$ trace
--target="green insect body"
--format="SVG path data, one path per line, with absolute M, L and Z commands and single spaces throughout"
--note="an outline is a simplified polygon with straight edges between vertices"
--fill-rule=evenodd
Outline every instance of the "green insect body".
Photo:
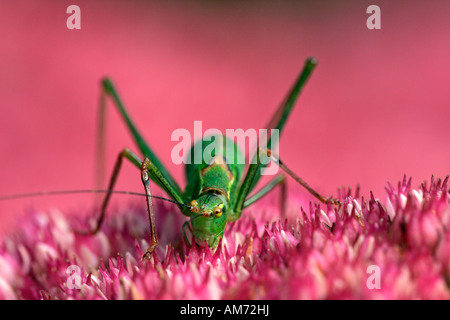
M 243 173 L 245 169 L 245 163 L 242 162 L 243 156 L 237 144 L 226 136 L 216 137 L 221 139 L 223 148 L 213 149 L 210 160 L 208 164 L 202 156 L 207 148 L 215 143 L 215 137 L 209 144 L 202 140 L 198 141 L 191 149 L 189 155 L 190 163 L 186 164 L 186 181 L 190 182 L 186 190 L 185 195 L 190 201 L 192 207 L 190 211 L 198 215 L 191 215 L 190 221 L 194 238 L 197 244 L 203 245 L 205 240 L 210 247 L 215 247 L 223 234 L 227 221 L 233 221 L 234 215 L 233 209 L 236 202 L 237 193 L 237 189 Z M 201 153 L 196 157 L 202 159 L 202 164 L 195 164 L 195 153 Z
M 187 184 L 184 193 L 143 138 L 132 121 L 110 79 L 105 79 L 102 83 L 102 96 L 100 106 L 98 140 L 99 152 L 97 165 L 99 173 L 104 167 L 103 161 L 104 147 L 104 128 L 106 104 L 106 97 L 110 97 L 118 110 L 144 159 L 127 148 L 119 153 L 95 228 L 82 234 L 92 234 L 98 231 L 102 223 L 123 159 L 127 160 L 140 169 L 147 202 L 147 210 L 150 222 L 151 243 L 143 259 L 150 259 L 158 243 L 153 210 L 152 198 L 158 198 L 151 195 L 150 181 L 154 181 L 171 199 L 165 199 L 176 204 L 184 215 L 190 218 L 182 227 L 185 233 L 185 227 L 189 228 L 197 244 L 202 246 L 206 243 L 209 247 L 216 247 L 222 237 L 227 223 L 239 219 L 243 210 L 258 200 L 280 184 L 283 188 L 285 179 L 283 174 L 277 175 L 268 183 L 255 193 L 251 194 L 262 174 L 261 170 L 266 166 L 260 160 L 261 153 L 267 155 L 274 161 L 290 176 L 304 187 L 322 202 L 338 204 L 337 200 L 323 197 L 316 192 L 305 182 L 282 163 L 278 156 L 273 154 L 268 148 L 271 143 L 272 136 L 268 137 L 266 144 L 259 147 L 253 160 L 247 167 L 244 163 L 244 156 L 232 139 L 225 136 L 218 136 L 209 139 L 211 143 L 205 143 L 205 139 L 196 142 L 190 151 L 185 169 Z M 304 68 L 283 102 L 269 121 L 266 130 L 276 130 L 280 134 L 291 112 L 300 92 L 317 63 L 315 59 L 311 58 L 306 61 Z M 210 158 L 205 160 L 203 154 L 211 149 Z M 220 147 L 210 148 L 216 138 L 222 141 L 214 145 Z

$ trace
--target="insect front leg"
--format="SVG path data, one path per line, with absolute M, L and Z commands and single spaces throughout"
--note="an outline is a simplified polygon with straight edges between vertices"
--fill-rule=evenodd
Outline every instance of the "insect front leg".
M 234 215 L 230 217 L 230 221 L 234 221 L 238 219 L 242 213 L 242 210 L 260 198 L 276 186 L 277 182 L 276 178 L 250 198 L 246 199 L 246 195 L 248 195 L 250 187 L 255 179 L 256 173 L 261 167 L 260 157 L 265 154 L 283 170 L 316 198 L 323 203 L 328 204 L 341 205 L 340 201 L 331 197 L 327 198 L 321 195 L 311 187 L 302 179 L 298 176 L 285 165 L 276 154 L 272 153 L 270 149 L 257 149 L 257 162 L 250 165 L 247 175 L 238 193 L 234 211 Z
M 150 222 L 150 228 L 151 244 L 146 253 L 144 254 L 143 259 L 150 259 L 158 243 L 155 220 L 154 215 L 152 201 L 152 197 L 150 187 L 150 177 L 154 177 L 151 179 L 158 181 L 173 199 L 176 200 L 168 190 L 168 182 L 162 173 L 159 169 L 149 158 L 145 158 L 141 165 L 141 178 L 144 185 L 146 196 L 147 194 L 147 209 L 148 215 Z M 183 202 L 179 202 L 178 205 L 180 209 L 183 213 L 187 212 L 186 209 L 191 207 Z M 181 199 L 181 194 L 176 196 Z
M 117 158 L 114 168 L 113 173 L 111 176 L 110 181 L 108 187 L 108 191 L 112 191 L 113 190 L 119 173 L 122 165 L 123 158 L 125 158 L 132 162 L 132 163 L 138 167 L 140 167 L 142 162 L 139 157 L 127 148 L 120 152 Z M 82 235 L 91 235 L 96 234 L 99 230 L 104 219 L 107 207 L 111 196 L 111 192 L 108 192 L 104 198 L 103 200 L 99 217 L 98 217 L 94 227 L 90 230 L 80 231 L 75 232 Z
M 303 179 L 298 176 L 285 165 L 278 156 L 269 149 L 259 149 L 258 151 L 260 155 L 265 154 L 283 170 L 302 186 L 315 197 L 320 201 L 325 204 L 329 204 L 340 205 L 341 203 L 340 201 L 331 197 L 327 198 L 321 195 L 306 183 Z
M 244 209 L 248 207 L 260 199 L 274 189 L 276 187 L 280 185 L 281 189 L 280 210 L 283 218 L 286 213 L 286 179 L 285 175 L 281 174 L 276 176 L 268 183 L 259 190 L 253 195 L 245 199 L 243 207 Z
M 186 228 L 187 225 L 187 227 L 192 234 L 193 232 L 193 230 L 191 224 L 190 226 L 190 221 L 186 221 L 183 225 L 182 228 L 184 235 L 186 241 L 189 247 L 191 246 L 191 244 L 187 236 L 185 228 Z
M 279 185 L 281 186 L 281 204 L 280 204 L 282 216 L 285 217 L 286 207 L 286 185 L 285 176 L 281 174 L 272 179 L 268 184 L 264 186 L 252 196 L 248 197 L 250 186 L 256 174 L 256 171 L 261 169 L 259 157 L 257 157 L 257 163 L 251 164 L 246 177 L 238 192 L 237 196 L 237 200 L 233 211 L 234 215 L 230 216 L 229 221 L 234 221 L 239 219 L 241 215 L 244 208 L 246 208 L 264 196 L 272 190 Z
M 151 244 L 144 255 L 142 259 L 150 259 L 154 250 L 156 249 L 158 243 L 154 213 L 150 185 L 150 181 L 148 172 L 148 168 L 152 165 L 149 159 L 145 158 L 141 165 L 141 179 L 143 183 L 145 190 L 147 202 L 147 210 L 150 223 L 150 236 Z
M 149 169 L 155 170 L 154 166 L 147 157 L 142 162 L 138 156 L 128 149 L 126 147 L 118 156 L 108 188 L 109 191 L 113 190 L 122 165 L 123 158 L 127 159 L 141 169 L 141 179 L 143 183 L 146 195 L 147 209 L 148 215 L 150 222 L 150 238 L 151 244 L 144 255 L 143 259 L 149 259 L 151 256 L 158 243 L 154 213 L 149 178 Z M 93 229 L 85 231 L 76 231 L 80 234 L 85 235 L 91 235 L 98 232 L 104 219 L 107 207 L 110 199 L 111 193 L 112 192 L 108 192 L 104 198 L 100 214 Z

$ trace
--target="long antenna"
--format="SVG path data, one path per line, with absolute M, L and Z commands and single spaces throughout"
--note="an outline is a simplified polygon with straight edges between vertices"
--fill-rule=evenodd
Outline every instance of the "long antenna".
M 142 193 L 126 191 L 118 190 L 91 189 L 81 189 L 79 190 L 60 190 L 44 191 L 28 193 L 8 195 L 0 196 L 0 201 L 12 200 L 17 199 L 31 197 L 45 196 L 54 195 L 75 194 L 90 193 L 105 193 L 124 194 L 137 196 L 150 197 L 157 199 L 163 200 L 179 205 L 189 208 L 191 206 L 166 198 L 152 195 L 147 196 L 146 194 Z

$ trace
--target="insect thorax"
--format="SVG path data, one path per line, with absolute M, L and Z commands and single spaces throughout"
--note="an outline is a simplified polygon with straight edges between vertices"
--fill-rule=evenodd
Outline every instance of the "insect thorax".
M 186 197 L 192 200 L 197 198 L 200 194 L 210 191 L 220 193 L 226 196 L 232 205 L 235 195 L 236 187 L 242 176 L 245 166 L 244 158 L 241 151 L 234 141 L 222 135 L 221 148 L 217 148 L 211 149 L 211 145 L 215 143 L 214 137 L 209 141 L 199 141 L 194 144 L 190 151 L 185 169 L 186 179 L 189 182 L 185 192 Z M 195 162 L 200 159 L 199 163 Z

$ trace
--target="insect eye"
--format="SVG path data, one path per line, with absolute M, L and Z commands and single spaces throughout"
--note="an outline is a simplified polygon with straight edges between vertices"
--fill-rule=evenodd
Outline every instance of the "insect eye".
M 221 216 L 222 214 L 222 209 L 219 207 L 215 207 L 213 212 L 215 217 L 217 218 Z
M 199 211 L 198 202 L 197 200 L 192 200 L 190 203 L 191 209 L 190 207 L 191 212 L 196 213 Z

